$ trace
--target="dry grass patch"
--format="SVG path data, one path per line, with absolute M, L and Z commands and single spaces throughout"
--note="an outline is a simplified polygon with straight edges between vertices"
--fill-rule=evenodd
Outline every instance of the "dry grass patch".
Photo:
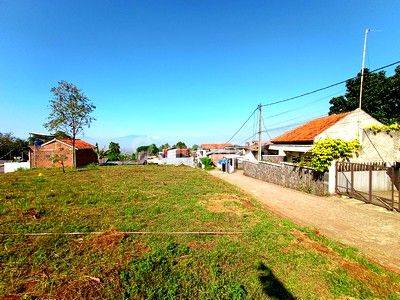
M 247 211 L 254 209 L 253 204 L 247 199 L 234 194 L 224 193 L 226 194 L 218 194 L 210 196 L 205 200 L 201 201 L 206 208 L 208 210 L 212 212 L 219 213 L 229 213 L 237 215 L 241 215 Z

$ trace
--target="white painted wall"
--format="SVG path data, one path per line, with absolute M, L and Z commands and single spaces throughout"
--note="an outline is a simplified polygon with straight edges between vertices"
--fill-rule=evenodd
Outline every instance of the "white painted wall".
M 300 152 L 304 153 L 310 150 L 312 146 L 313 145 L 305 145 L 287 144 L 273 144 L 269 146 L 269 149 L 274 150 L 279 150 L 278 155 L 283 156 L 287 155 L 286 154 L 285 151 L 296 152 Z
M 388 162 L 400 161 L 400 132 L 390 131 L 389 133 L 385 132 L 380 132 L 375 134 L 371 131 L 367 130 L 368 131 L 363 132 L 363 137 L 362 141 L 361 150 L 358 156 L 354 156 L 351 160 L 353 162 L 379 162 L 383 161 Z
M 194 166 L 194 161 L 193 157 L 188 157 L 172 158 L 166 157 L 168 158 L 163 158 L 159 161 L 162 162 L 159 164 L 176 165 L 181 165 Z
M 315 137 L 314 142 L 322 139 L 327 138 L 342 139 L 346 141 L 350 141 L 358 138 L 361 133 L 363 128 L 368 127 L 372 125 L 383 125 L 381 123 L 371 116 L 362 110 L 357 109 L 350 113 L 345 117 L 330 127 L 325 130 Z M 361 131 L 358 129 L 361 128 Z
M 176 158 L 176 149 L 170 149 L 172 150 L 168 150 L 167 153 L 167 158 Z
M 29 161 L 27 162 L 14 162 L 4 163 L 4 173 L 7 173 L 14 172 L 19 169 L 29 169 L 30 167 L 30 163 Z

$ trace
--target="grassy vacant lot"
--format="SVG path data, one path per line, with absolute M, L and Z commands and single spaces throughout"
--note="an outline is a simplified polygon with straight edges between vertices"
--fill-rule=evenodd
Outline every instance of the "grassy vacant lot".
M 299 298 L 303 299 L 358 298 L 400 298 L 400 276 L 370 262 L 356 250 L 335 243 L 310 230 L 299 227 L 266 211 L 250 197 L 234 187 L 213 177 L 202 171 L 184 167 L 146 166 L 96 168 L 62 173 L 58 170 L 32 170 L 0 175 L 0 233 L 107 231 L 103 234 L 79 236 L 0 236 L 0 295 L 18 295 L 22 298 L 48 298 L 155 299 L 192 298 L 199 299 L 257 299 L 268 297 L 279 299 Z M 241 235 L 227 236 L 165 235 L 127 235 L 118 231 L 242 231 Z

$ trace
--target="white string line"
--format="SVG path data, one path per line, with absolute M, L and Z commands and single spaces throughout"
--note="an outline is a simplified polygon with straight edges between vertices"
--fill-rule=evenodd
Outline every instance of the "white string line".
M 239 235 L 243 233 L 242 231 L 182 231 L 170 231 L 172 232 L 166 231 L 118 231 L 114 232 L 100 231 L 93 232 L 52 232 L 30 233 L 0 233 L 0 236 L 39 236 L 62 235 L 69 235 L 73 236 L 82 235 L 88 235 L 92 234 L 95 235 L 107 234 L 112 235 L 118 235 L 122 234 L 129 235 Z

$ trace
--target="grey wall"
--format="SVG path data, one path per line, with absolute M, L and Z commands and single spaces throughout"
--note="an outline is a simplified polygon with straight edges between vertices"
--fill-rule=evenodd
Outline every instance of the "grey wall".
M 309 168 L 305 167 L 299 167 L 284 163 L 278 164 L 266 162 L 252 163 L 254 162 L 244 161 L 243 163 L 244 175 L 272 183 L 313 194 L 318 195 L 328 195 L 328 174 L 321 175 Z

